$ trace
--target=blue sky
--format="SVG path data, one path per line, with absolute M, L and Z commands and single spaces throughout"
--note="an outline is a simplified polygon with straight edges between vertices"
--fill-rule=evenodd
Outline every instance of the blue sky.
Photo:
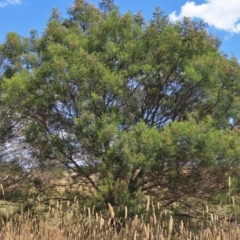
M 230 56 L 234 53 L 240 61 L 240 49 L 239 45 L 240 41 L 240 0 L 158 0 L 115 0 L 115 2 L 120 8 L 121 13 L 130 10 L 136 12 L 141 10 L 146 19 L 150 19 L 153 11 L 156 6 L 160 6 L 172 20 L 176 20 L 186 16 L 193 18 L 201 18 L 210 24 L 209 30 L 214 36 L 219 36 L 222 42 L 221 50 Z M 52 7 L 57 7 L 64 16 L 66 16 L 66 10 L 73 4 L 74 0 L 4 0 L 0 0 L 0 42 L 4 41 L 7 32 L 12 31 L 19 33 L 21 35 L 28 36 L 30 29 L 36 29 L 40 33 L 42 32 L 51 13 Z M 99 0 L 89 0 L 89 2 L 98 5 Z

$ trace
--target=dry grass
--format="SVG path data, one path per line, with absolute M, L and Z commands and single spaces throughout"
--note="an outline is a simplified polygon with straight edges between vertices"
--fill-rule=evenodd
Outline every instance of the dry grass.
M 24 212 L 21 208 L 19 212 L 14 214 L 6 212 L 6 216 L 0 220 L 1 229 L 0 234 L 0 239 L 9 240 L 46 240 L 50 239 L 63 240 L 71 240 L 75 239 L 82 240 L 108 240 L 122 240 L 126 239 L 141 240 L 146 239 L 167 240 L 176 239 L 185 240 L 189 239 L 224 240 L 235 240 L 240 239 L 240 228 L 235 221 L 230 221 L 229 216 L 221 217 L 205 211 L 203 213 L 205 217 L 201 219 L 190 219 L 182 218 L 182 220 L 170 211 L 158 209 L 157 206 L 153 206 L 147 199 L 146 213 L 142 215 L 136 216 L 133 218 L 128 217 L 128 210 L 125 206 L 125 214 L 121 219 L 113 218 L 117 215 L 113 207 L 109 204 L 109 212 L 104 214 L 95 212 L 94 208 L 92 209 L 84 207 L 80 208 L 77 198 L 71 203 L 68 201 L 62 203 L 58 201 L 50 200 L 47 205 L 40 201 L 37 202 L 36 207 L 33 211 Z
M 228 204 L 222 205 L 216 205 L 202 206 L 202 202 L 195 199 L 187 198 L 184 201 L 185 206 L 189 206 L 194 203 L 194 209 L 188 207 L 179 212 L 180 206 L 176 205 L 172 206 L 168 209 L 162 209 L 160 204 L 153 205 L 150 197 L 146 197 L 146 204 L 144 214 L 135 215 L 134 217 L 129 216 L 130 209 L 124 206 L 121 209 L 121 218 L 118 218 L 120 209 L 116 209 L 109 204 L 107 212 L 98 212 L 93 208 L 88 208 L 83 206 L 76 197 L 72 200 L 63 200 L 63 196 L 68 188 L 69 182 L 71 183 L 71 177 L 66 183 L 66 177 L 63 182 L 54 182 L 60 189 L 50 187 L 50 191 L 54 189 L 61 193 L 60 197 L 54 194 L 49 196 L 53 198 L 46 201 L 46 195 L 42 198 L 38 197 L 37 201 L 32 204 L 31 210 L 25 211 L 24 207 L 5 201 L 0 201 L 0 239 L 7 240 L 74 240 L 151 240 L 240 240 L 240 225 L 238 225 L 240 213 L 240 206 L 234 203 L 239 201 L 238 197 L 233 197 L 231 193 L 231 180 L 229 177 L 229 197 Z M 0 184 L 0 191 L 4 199 L 5 194 L 3 186 Z M 80 187 L 73 185 L 71 190 L 75 190 Z M 29 201 L 31 197 L 29 193 Z

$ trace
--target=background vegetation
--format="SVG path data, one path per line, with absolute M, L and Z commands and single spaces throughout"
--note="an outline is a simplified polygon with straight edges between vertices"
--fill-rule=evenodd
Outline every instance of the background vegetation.
M 118 239 L 149 239 L 211 239 L 225 239 L 225 234 L 233 234 L 231 239 L 239 239 L 239 230 L 237 225 L 238 215 L 240 137 L 239 133 L 240 107 L 240 68 L 237 59 L 219 51 L 220 40 L 208 33 L 206 24 L 201 21 L 193 21 L 187 18 L 172 23 L 159 7 L 154 10 L 152 19 L 147 22 L 140 13 L 121 13 L 112 0 L 103 0 L 98 8 L 84 0 L 76 0 L 64 20 L 55 8 L 41 36 L 33 29 L 27 38 L 12 32 L 8 33 L 4 42 L 0 44 L 0 141 L 1 149 L 0 164 L 1 198 L 7 206 L 12 206 L 11 219 L 8 212 L 2 213 L 3 222 L 2 233 L 5 239 L 12 234 L 21 235 L 23 220 L 34 238 L 47 239 L 45 234 L 60 234 L 58 239 L 73 239 L 81 235 L 83 239 L 111 239 L 119 232 Z M 57 229 L 50 233 L 48 222 L 56 217 Z M 84 218 L 86 211 L 78 210 L 79 205 L 88 209 L 88 215 Z M 134 224 L 137 215 L 142 219 Z M 207 204 L 212 212 L 206 211 Z M 80 223 L 84 230 L 78 229 Z

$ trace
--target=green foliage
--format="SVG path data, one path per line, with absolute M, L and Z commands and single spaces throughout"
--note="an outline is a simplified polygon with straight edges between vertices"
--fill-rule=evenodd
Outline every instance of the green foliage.
M 110 203 L 114 206 L 130 206 L 133 210 L 135 205 L 140 204 L 144 195 L 151 195 L 154 202 L 160 202 L 167 205 L 180 200 L 185 196 L 198 197 L 204 199 L 211 197 L 215 191 L 226 192 L 226 174 L 233 174 L 239 163 L 239 134 L 237 129 L 239 125 L 239 85 L 240 69 L 236 58 L 229 59 L 218 51 L 219 40 L 207 32 L 205 23 L 191 21 L 187 17 L 175 23 L 170 22 L 160 9 L 156 7 L 152 20 L 148 22 L 129 12 L 122 15 L 112 1 L 102 1 L 99 9 L 83 0 L 76 0 L 74 6 L 69 9 L 69 17 L 63 20 L 55 8 L 43 34 L 39 38 L 33 30 L 29 38 L 22 38 L 14 33 L 9 33 L 5 41 L 0 47 L 1 55 L 10 63 L 3 74 L 4 78 L 2 85 L 2 100 L 7 107 L 25 123 L 23 131 L 27 142 L 35 151 L 36 155 L 43 165 L 57 162 L 77 173 L 79 182 L 91 187 L 94 197 L 93 201 L 98 207 Z

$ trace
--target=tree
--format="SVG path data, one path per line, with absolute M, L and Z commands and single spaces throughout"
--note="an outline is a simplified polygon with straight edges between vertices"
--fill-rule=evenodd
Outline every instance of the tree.
M 226 176 L 239 166 L 239 138 L 238 134 L 239 110 L 239 85 L 240 67 L 235 57 L 230 59 L 219 51 L 220 41 L 208 33 L 203 22 L 194 22 L 187 18 L 175 23 L 170 22 L 158 7 L 151 22 L 147 22 L 130 13 L 120 14 L 117 7 L 99 9 L 83 0 L 76 0 L 74 5 L 69 10 L 69 18 L 51 17 L 43 34 L 40 38 L 23 38 L 27 43 L 25 48 L 14 46 L 16 62 L 11 61 L 11 68 L 16 69 L 19 65 L 18 61 L 24 62 L 19 70 L 12 73 L 11 78 L 5 77 L 3 84 L 3 102 L 26 123 L 24 131 L 27 142 L 33 147 L 38 158 L 43 163 L 55 161 L 77 173 L 79 180 L 90 187 L 93 192 L 95 204 L 100 207 L 103 203 L 115 206 L 135 206 L 143 201 L 142 195 L 151 195 L 154 201 L 167 205 L 180 200 L 186 196 L 199 197 L 203 199 L 210 198 L 215 190 L 226 191 Z M 4 55 L 9 61 L 13 58 L 7 54 L 9 39 L 0 46 Z M 113 6 L 113 1 L 102 1 L 105 4 Z
M 26 199 L 27 194 L 25 193 L 29 191 L 31 172 L 39 165 L 35 160 L 33 149 L 26 142 L 22 131 L 27 124 L 27 119 L 22 118 L 20 114 L 16 111 L 15 107 L 4 103 L 2 96 L 4 95 L 3 86 L 3 79 L 9 79 L 17 73 L 24 69 L 31 71 L 37 62 L 36 55 L 34 52 L 34 45 L 37 38 L 36 31 L 32 30 L 29 38 L 22 37 L 15 33 L 11 32 L 7 34 L 5 42 L 0 47 L 0 83 L 1 81 L 0 90 L 0 148 L 1 152 L 0 157 L 0 181 L 4 188 L 5 194 L 5 199 L 12 201 L 22 199 L 20 200 Z

